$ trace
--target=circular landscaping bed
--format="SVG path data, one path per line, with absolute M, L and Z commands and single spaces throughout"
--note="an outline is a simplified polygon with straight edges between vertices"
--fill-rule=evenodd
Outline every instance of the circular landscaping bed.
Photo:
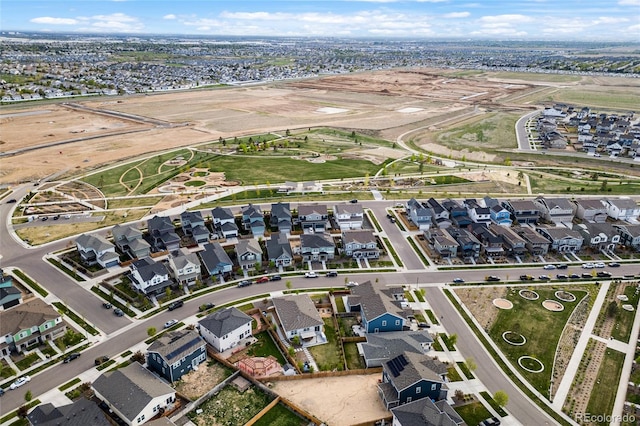
M 539 299 L 539 295 L 535 291 L 526 289 L 524 289 L 519 291 L 519 295 L 524 298 L 528 300 L 533 301 Z
M 553 312 L 560 312 L 564 310 L 564 305 L 561 304 L 561 303 L 554 300 L 544 300 L 546 301 L 542 302 L 542 306 L 546 309 Z
M 197 187 L 205 185 L 206 183 L 205 181 L 195 180 L 191 181 L 189 181 L 184 183 L 185 186 L 192 187 Z
M 623 304 L 621 308 L 627 311 L 631 311 L 630 312 L 634 311 L 634 309 L 633 305 L 627 304 Z
M 555 292 L 555 297 L 564 302 L 573 302 L 576 300 L 576 296 L 569 292 L 560 290 Z
M 502 334 L 502 336 L 503 340 L 509 344 L 515 346 L 521 346 L 525 344 L 526 342 L 526 338 L 522 335 L 518 333 L 511 331 L 507 331 Z
M 544 371 L 544 364 L 537 359 L 530 356 L 523 356 L 518 359 L 519 366 L 528 372 L 533 373 L 539 373 Z
M 191 173 L 191 176 L 196 177 L 204 177 L 209 175 L 209 172 L 207 171 L 198 171 Z
M 497 298 L 492 300 L 493 305 L 500 309 L 506 309 L 504 310 L 512 309 L 514 304 L 510 301 L 506 299 L 501 298 Z

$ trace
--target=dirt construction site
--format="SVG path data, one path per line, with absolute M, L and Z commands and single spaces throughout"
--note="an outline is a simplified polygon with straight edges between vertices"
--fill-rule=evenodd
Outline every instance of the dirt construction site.
M 524 82 L 507 84 L 479 78 L 460 78 L 446 75 L 447 70 L 403 70 L 351 74 L 300 81 L 191 91 L 128 96 L 42 104 L 31 106 L 24 104 L 3 107 L 0 114 L 1 136 L 0 183 L 15 183 L 38 179 L 56 173 L 74 173 L 92 169 L 120 160 L 176 147 L 214 141 L 225 138 L 308 127 L 329 126 L 370 131 L 392 140 L 408 130 L 457 116 L 472 113 L 479 107 L 495 105 L 505 96 L 528 92 L 536 87 Z

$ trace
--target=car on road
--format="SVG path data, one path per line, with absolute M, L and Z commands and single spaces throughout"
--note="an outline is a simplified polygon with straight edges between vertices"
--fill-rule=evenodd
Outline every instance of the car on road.
M 520 280 L 525 281 L 531 281 L 535 279 L 532 275 L 520 275 Z
M 166 329 L 171 327 L 178 323 L 178 320 L 176 319 L 171 319 L 164 324 L 164 328 Z
M 577 279 L 580 278 L 580 275 L 575 273 L 573 273 L 569 275 L 569 278 L 573 279 Z
M 206 311 L 215 307 L 215 304 L 213 303 L 206 303 L 199 306 L 199 311 L 202 312 Z
M 593 278 L 593 275 L 590 273 L 582 273 L 581 278 L 585 278 L 590 279 L 588 278 Z
M 305 278 L 317 278 L 318 276 L 316 272 L 306 272 L 305 274 Z
M 498 426 L 501 424 L 500 420 L 496 417 L 490 417 L 492 418 L 488 418 L 479 423 L 479 426 Z
M 568 267 L 568 265 L 566 264 L 559 264 L 555 266 L 558 268 L 556 269 L 567 269 Z
M 175 301 L 169 305 L 168 310 L 171 311 L 179 308 L 183 306 L 184 304 L 185 303 L 181 300 L 177 300 L 179 301 Z
M 556 277 L 558 279 L 568 279 L 569 277 L 568 275 L 564 274 L 557 274 Z
M 327 277 L 337 277 L 338 275 L 337 271 L 329 271 L 324 275 Z
M 242 280 L 238 285 L 238 287 L 245 287 L 249 286 L 253 284 L 250 280 Z
M 452 280 L 453 283 L 464 283 L 465 281 L 464 279 L 457 277 Z
M 354 203 L 352 204 L 358 203 L 358 200 L 357 199 L 354 199 L 350 200 L 350 203 Z
M 81 355 L 80 353 L 76 352 L 70 354 L 64 358 L 63 363 L 68 363 L 80 357 Z
M 110 357 L 102 355 L 104 356 L 102 356 L 97 357 L 94 361 L 94 363 L 97 367 L 98 366 L 108 361 Z
M 359 285 L 359 283 L 354 281 L 350 281 L 345 285 L 348 287 L 354 287 Z
M 551 278 L 547 275 L 540 275 L 539 278 L 539 280 L 550 280 Z
M 597 268 L 605 268 L 606 266 L 604 262 L 596 262 L 598 263 L 594 263 L 594 267 Z
M 0 388 L 0 397 L 4 395 L 5 391 L 3 388 Z
M 584 269 L 591 269 L 595 267 L 593 263 L 589 262 L 582 265 L 583 270 Z
M 17 202 L 17 200 L 15 199 L 9 199 L 7 202 L 7 204 L 12 204 Z
M 47 216 L 43 216 L 41 219 L 41 221 L 47 221 L 48 219 L 48 217 Z
M 60 214 L 58 214 L 54 216 L 53 219 L 55 221 L 60 219 Z
M 106 309 L 111 309 L 113 307 L 111 303 L 107 302 L 105 302 L 101 305 Z
M 500 277 L 493 275 L 485 277 L 485 281 L 488 281 L 493 282 L 502 280 L 500 278 Z
M 258 278 L 256 281 L 257 284 L 264 283 L 265 283 L 269 282 L 269 278 L 265 276 Z
M 606 271 L 598 271 L 597 274 L 597 276 L 602 278 L 605 277 L 610 277 L 613 275 L 610 272 Z
M 610 267 L 619 267 L 621 266 L 620 263 L 615 262 L 611 262 L 607 265 Z
M 555 270 L 556 268 L 556 266 L 552 264 L 546 264 L 543 268 L 543 269 L 548 270 Z
M 270 277 L 270 280 L 273 281 L 277 281 L 282 280 L 282 277 L 279 275 L 274 275 Z
M 22 386 L 27 383 L 31 380 L 29 375 L 25 375 L 25 376 L 19 378 L 10 385 L 10 389 L 13 390 L 17 388 Z
M 113 310 L 115 311 L 113 311 L 116 316 L 121 317 L 125 314 L 124 313 L 121 309 L 117 308 L 115 309 Z

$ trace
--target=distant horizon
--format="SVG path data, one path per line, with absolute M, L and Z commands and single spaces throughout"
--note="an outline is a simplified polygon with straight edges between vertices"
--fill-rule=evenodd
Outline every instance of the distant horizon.
M 0 18 L 2 32 L 63 34 L 141 36 L 309 38 L 463 41 L 607 42 L 640 43 L 640 0 L 604 0 L 594 4 L 578 0 L 485 0 L 478 2 L 463 0 L 333 0 L 261 1 L 249 0 L 221 1 L 109 0 L 84 1 L 80 0 L 41 0 L 37 1 L 3 0 Z

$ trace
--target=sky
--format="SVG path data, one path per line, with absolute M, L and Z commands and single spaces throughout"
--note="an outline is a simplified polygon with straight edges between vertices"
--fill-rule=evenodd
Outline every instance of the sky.
M 74 0 L 56 1 L 3 0 L 0 4 L 0 31 L 39 31 L 69 33 L 130 34 L 159 34 L 225 36 L 263 36 L 356 37 L 448 39 L 553 40 L 612 41 L 640 42 L 640 0 L 351 0 L 314 0 L 262 1 L 240 0 L 227 1 L 209 0 Z

